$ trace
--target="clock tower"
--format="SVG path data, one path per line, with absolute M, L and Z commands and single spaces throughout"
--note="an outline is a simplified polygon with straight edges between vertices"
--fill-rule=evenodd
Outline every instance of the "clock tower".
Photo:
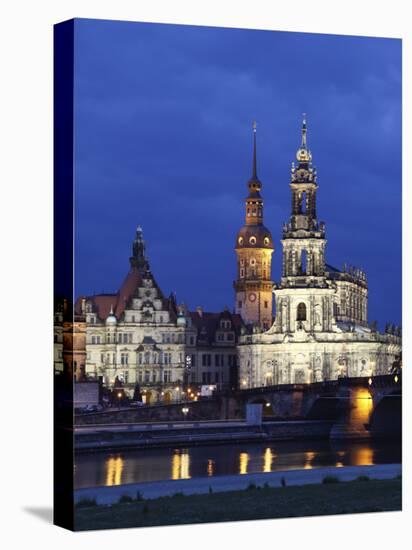
M 272 236 L 270 232 L 263 224 L 263 200 L 261 194 L 262 184 L 257 175 L 256 144 L 256 123 L 253 123 L 253 152 L 252 175 L 248 182 L 249 193 L 245 201 L 245 224 L 238 232 L 235 249 L 237 256 L 237 279 L 234 283 L 236 297 L 235 312 L 240 314 L 245 324 L 258 326 L 265 330 L 269 329 L 272 324 L 272 296 L 273 282 L 271 278 L 271 260 L 274 249 Z

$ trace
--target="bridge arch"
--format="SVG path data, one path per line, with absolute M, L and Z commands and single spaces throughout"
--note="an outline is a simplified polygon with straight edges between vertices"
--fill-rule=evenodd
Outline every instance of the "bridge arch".
M 402 397 L 398 392 L 394 392 L 382 396 L 377 403 L 371 415 L 370 420 L 369 428 L 372 434 L 377 437 L 392 438 L 400 438 L 402 434 Z
M 248 404 L 262 404 L 262 415 L 265 416 L 274 416 L 274 412 L 272 404 L 269 400 L 263 397 L 256 397 L 258 398 L 251 399 Z

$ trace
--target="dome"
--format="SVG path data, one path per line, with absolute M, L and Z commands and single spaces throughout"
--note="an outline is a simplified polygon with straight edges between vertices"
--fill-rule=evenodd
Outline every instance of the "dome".
M 244 225 L 240 230 L 237 236 L 236 245 L 236 249 L 247 248 L 261 248 L 274 249 L 273 241 L 271 233 L 264 225 Z
M 116 326 L 117 324 L 117 320 L 113 312 L 113 308 L 111 308 L 110 312 L 107 318 L 106 319 L 106 326 Z
M 186 319 L 183 315 L 179 315 L 177 319 L 177 325 L 180 326 L 186 326 Z

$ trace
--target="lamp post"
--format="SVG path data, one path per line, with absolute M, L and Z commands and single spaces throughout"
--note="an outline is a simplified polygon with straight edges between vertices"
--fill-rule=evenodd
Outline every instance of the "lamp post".
M 190 355 L 186 355 L 185 360 L 184 382 L 184 389 L 187 390 L 188 386 L 188 382 L 189 374 L 191 370 L 192 364 L 192 360 Z

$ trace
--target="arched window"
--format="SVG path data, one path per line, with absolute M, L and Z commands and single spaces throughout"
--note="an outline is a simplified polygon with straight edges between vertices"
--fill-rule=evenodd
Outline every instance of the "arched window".
M 307 254 L 306 250 L 303 250 L 301 253 L 301 260 L 300 273 L 306 275 L 307 273 Z
M 300 321 L 306 321 L 306 307 L 305 303 L 299 303 L 297 307 L 297 320 Z
M 307 199 L 306 192 L 304 192 L 302 193 L 301 212 L 302 214 L 306 214 L 307 212 L 307 207 L 306 209 L 307 203 Z

